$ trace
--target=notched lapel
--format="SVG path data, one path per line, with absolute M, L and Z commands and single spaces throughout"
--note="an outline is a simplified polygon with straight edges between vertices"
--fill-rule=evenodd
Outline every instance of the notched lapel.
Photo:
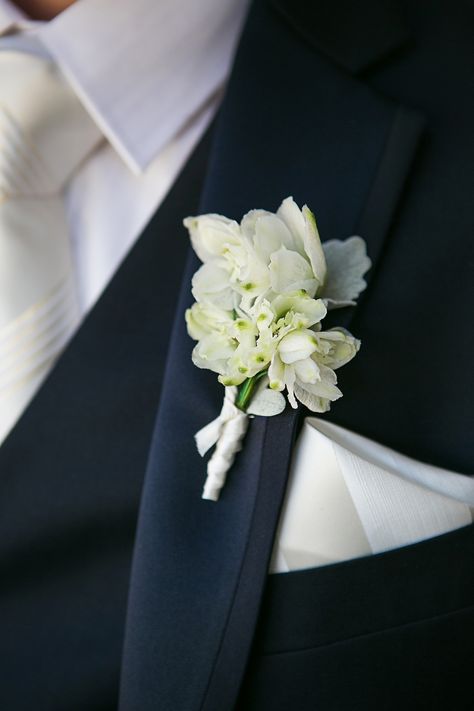
M 397 0 L 360 0 L 356 3 L 351 0 L 288 0 L 270 0 L 277 11 L 309 44 L 325 54 L 340 66 L 353 73 L 359 73 L 404 46 L 410 38 L 410 33 L 404 21 L 402 12 Z

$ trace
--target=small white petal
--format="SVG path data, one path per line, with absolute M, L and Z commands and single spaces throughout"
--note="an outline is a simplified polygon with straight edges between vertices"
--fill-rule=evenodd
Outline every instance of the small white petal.
M 267 264 L 270 262 L 271 255 L 283 246 L 290 250 L 294 250 L 295 246 L 294 241 L 290 232 L 284 222 L 275 215 L 265 215 L 258 219 L 255 226 L 254 246 L 259 257 Z
M 226 372 L 219 375 L 218 380 L 221 384 L 227 387 L 234 386 L 239 386 L 247 379 L 246 376 L 242 375 L 238 373 L 231 373 L 227 372 L 228 368 L 227 368 Z
M 269 383 L 271 389 L 278 391 L 282 391 L 285 386 L 285 366 L 276 352 L 273 357 L 268 371 Z
M 297 250 L 301 255 L 305 255 L 304 243 L 305 221 L 302 213 L 298 206 L 295 202 L 292 197 L 288 197 L 281 204 L 276 214 L 280 218 L 284 221 L 291 233 L 295 242 L 295 246 Z
M 334 369 L 340 368 L 354 358 L 360 348 L 360 341 L 350 334 L 350 332 L 342 328 L 334 328 L 327 331 L 321 331 L 316 334 L 316 338 L 318 342 L 318 358 L 320 351 L 322 361 L 327 365 Z
M 278 352 L 281 359 L 285 364 L 292 364 L 298 361 L 308 358 L 317 349 L 317 343 L 314 332 L 307 330 L 300 330 L 291 332 L 285 336 L 280 342 L 278 348 Z
M 223 332 L 233 327 L 233 323 L 232 312 L 217 308 L 212 304 L 207 302 L 203 303 L 194 303 L 191 308 L 185 312 L 185 316 L 188 332 L 191 337 L 196 340 L 200 340 L 212 332 Z
M 295 409 L 298 407 L 294 392 L 294 387 L 296 380 L 296 376 L 295 372 L 294 367 L 290 365 L 285 368 L 285 383 L 287 390 L 288 400 L 292 408 Z
M 304 247 L 311 264 L 313 272 L 318 282 L 319 287 L 323 286 L 326 276 L 326 261 L 316 223 L 315 217 L 309 208 L 305 205 L 302 210 L 305 221 L 304 242 Z
M 228 245 L 232 244 L 236 245 L 241 242 L 241 235 L 238 223 L 223 216 L 215 214 L 209 214 L 196 217 L 189 217 L 184 220 L 183 223 L 189 232 L 193 249 L 201 260 L 204 263 L 214 258 L 222 255 Z
M 274 320 L 275 315 L 269 303 L 265 298 L 258 303 L 253 307 L 251 314 L 255 322 L 259 332 L 263 332 L 267 330 L 270 326 Z
M 222 357 L 218 357 L 218 353 L 217 349 L 210 353 L 204 339 L 194 347 L 192 354 L 192 362 L 198 367 L 202 369 L 208 369 L 221 375 L 225 373 L 228 366 L 229 352 L 224 349 L 221 351 Z
M 342 393 L 336 385 L 337 379 L 334 372 L 329 368 L 323 365 L 320 365 L 320 373 L 321 379 L 315 383 L 306 383 L 298 382 L 301 386 L 310 393 L 318 397 L 324 398 L 333 401 L 342 397 Z
M 256 224 L 260 217 L 267 216 L 271 216 L 274 214 L 266 210 L 259 209 L 255 209 L 250 211 L 243 217 L 240 225 L 242 234 L 252 243 L 255 233 L 256 229 Z
M 270 286 L 270 273 L 268 268 L 255 254 L 249 253 L 247 262 L 245 266 L 241 268 L 237 280 L 234 284 L 235 289 L 242 295 L 254 297 L 264 295 L 268 290 Z
M 294 364 L 296 377 L 300 382 L 313 384 L 321 380 L 320 370 L 316 362 L 310 358 L 303 359 L 305 360 L 298 361 Z
M 219 334 L 210 334 L 201 340 L 196 347 L 199 352 L 200 357 L 209 361 L 228 359 L 234 354 L 236 348 L 231 339 L 224 335 Z
M 192 281 L 192 293 L 196 301 L 207 301 L 222 309 L 231 311 L 235 306 L 236 300 L 236 296 L 229 284 L 229 273 L 215 261 L 211 261 L 202 265 L 194 275 Z
M 299 401 L 312 412 L 322 413 L 327 412 L 330 408 L 330 401 L 328 400 L 314 395 L 300 385 L 296 384 L 295 387 L 295 394 Z
M 257 328 L 256 328 L 254 323 L 250 319 L 244 318 L 239 318 L 232 322 L 232 327 L 229 329 L 235 339 L 241 344 L 249 348 L 255 347 L 256 338 L 258 334 Z
M 293 293 L 278 295 L 271 303 L 276 319 L 284 317 L 289 310 L 304 317 L 306 329 L 322 320 L 327 315 L 327 309 L 324 303 L 321 299 L 314 299 L 302 292 L 295 292 Z
M 277 293 L 293 292 L 299 290 L 305 290 L 311 297 L 315 294 L 318 283 L 314 278 L 310 264 L 298 253 L 282 247 L 276 252 L 272 254 L 270 264 L 270 276 L 272 289 Z

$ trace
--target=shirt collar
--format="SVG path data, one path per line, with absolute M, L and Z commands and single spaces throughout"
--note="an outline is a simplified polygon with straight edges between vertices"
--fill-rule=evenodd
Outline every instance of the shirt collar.
M 30 22 L 19 8 L 8 0 L 0 0 L 0 36 L 11 31 L 28 26 Z
M 133 0 L 79 0 L 53 20 L 38 26 L 35 32 L 55 60 L 106 137 L 133 171 L 141 173 L 160 151 L 213 96 L 227 77 L 235 47 L 249 0 Z M 0 29 L 26 21 L 21 13 L 4 0 L 0 0 Z

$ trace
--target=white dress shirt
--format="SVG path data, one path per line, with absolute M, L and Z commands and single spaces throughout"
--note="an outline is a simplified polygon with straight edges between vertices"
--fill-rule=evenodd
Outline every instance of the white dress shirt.
M 68 187 L 66 197 L 79 298 L 83 314 L 92 306 L 152 215 L 160 205 L 184 164 L 215 114 L 223 85 L 229 72 L 235 48 L 249 0 L 158 0 L 79 0 L 48 23 L 33 22 L 8 0 L 0 0 L 0 49 L 17 49 L 44 54 L 54 59 L 104 135 L 103 143 L 75 174 Z
M 103 134 L 103 142 L 75 173 L 67 188 L 66 201 L 76 280 L 83 315 L 90 309 L 164 197 L 215 113 L 247 8 L 248 0 L 79 0 L 49 23 L 32 22 L 7 0 L 0 0 L 0 48 L 36 52 L 53 58 Z M 439 489 L 440 480 L 459 481 L 458 475 L 430 468 L 391 451 L 387 467 L 387 452 L 379 445 L 308 418 L 295 450 L 289 486 L 276 541 L 271 571 L 278 572 L 319 565 L 377 552 L 435 535 L 471 522 L 472 481 L 465 476 L 460 498 Z

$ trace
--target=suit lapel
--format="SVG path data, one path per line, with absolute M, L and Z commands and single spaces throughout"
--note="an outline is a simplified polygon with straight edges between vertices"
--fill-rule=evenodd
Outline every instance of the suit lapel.
M 340 66 L 354 74 L 361 73 L 404 47 L 410 39 L 410 32 L 404 20 L 403 12 L 397 0 L 360 0 L 356 4 L 350 0 L 314 0 L 310 3 L 305 0 L 271 0 L 272 4 L 279 13 L 302 38 L 317 50 L 325 54 Z
M 121 709 L 133 709 L 219 710 L 233 707 L 241 683 L 253 635 L 287 476 L 297 415 L 289 409 L 279 418 L 253 420 L 246 440 L 218 504 L 200 500 L 206 467 L 194 448 L 193 434 L 219 412 L 223 391 L 212 374 L 195 369 L 190 360 L 191 344 L 182 321 L 185 308 L 191 303 L 190 280 L 199 263 L 190 254 L 170 344 L 163 389 L 142 498 L 131 584 L 122 674 Z M 257 3 L 250 13 L 216 131 L 208 174 L 201 200 L 200 212 L 218 212 L 238 219 L 253 206 L 274 209 L 290 193 L 300 204 L 307 202 L 316 213 L 323 239 L 345 238 L 359 229 L 373 258 L 380 259 L 393 214 L 421 132 L 422 120 L 418 115 L 380 97 L 300 39 L 265 3 Z

